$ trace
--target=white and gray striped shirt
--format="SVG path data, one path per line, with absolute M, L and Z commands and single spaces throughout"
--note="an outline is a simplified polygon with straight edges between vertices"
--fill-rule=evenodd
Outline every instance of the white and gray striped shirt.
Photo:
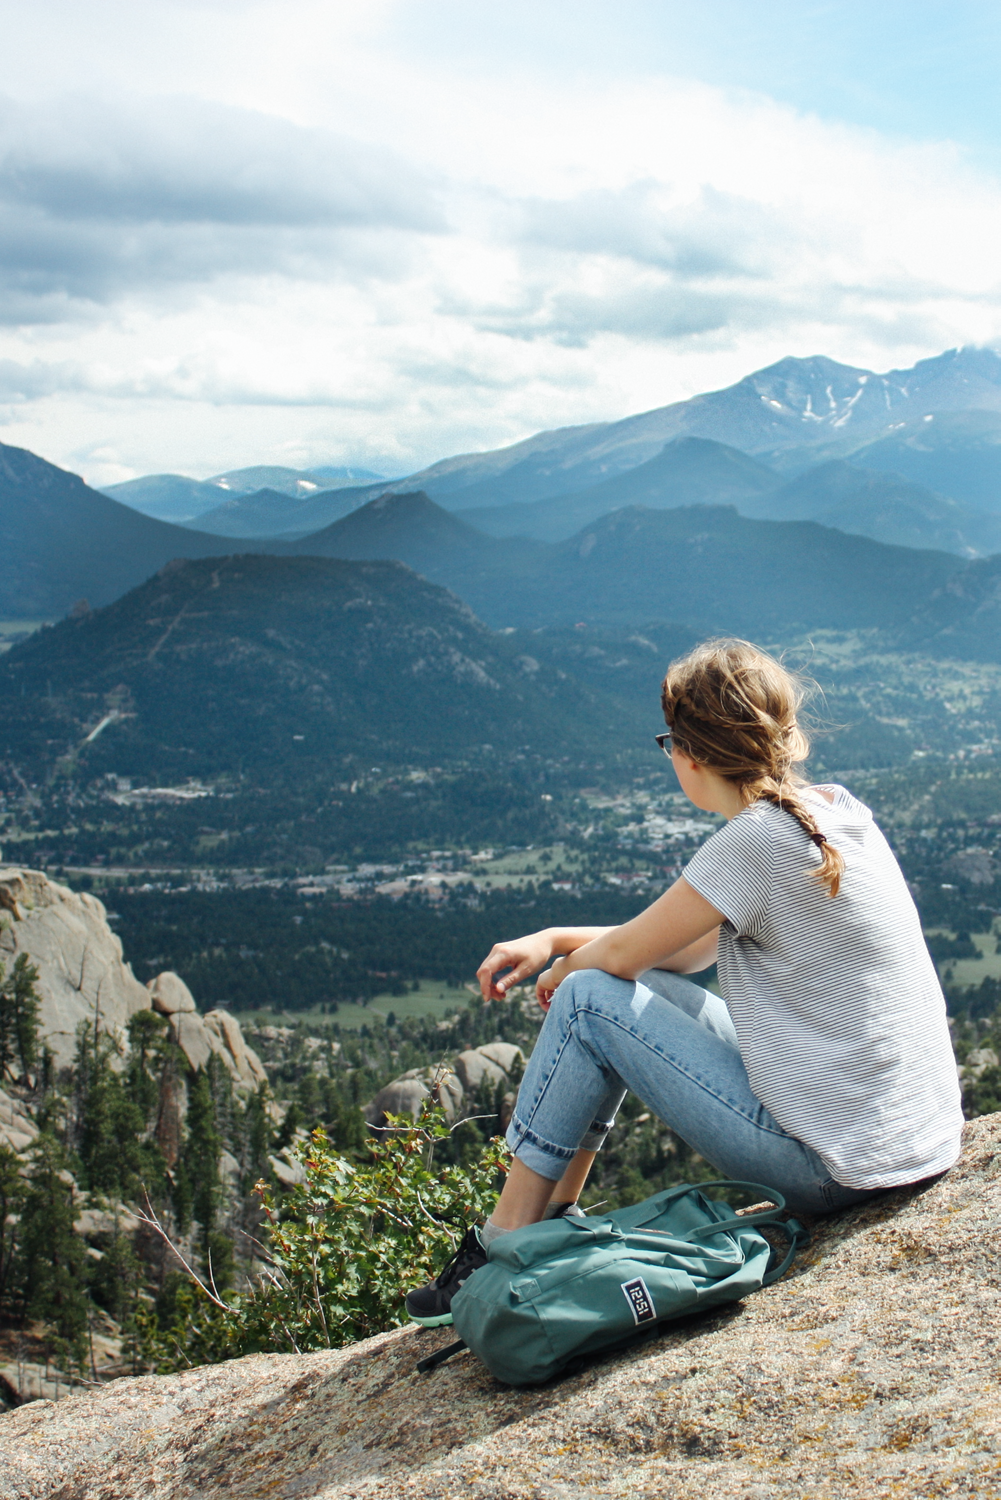
M 822 854 L 790 814 L 763 800 L 739 813 L 705 843 L 682 872 L 687 882 L 725 916 L 719 939 L 718 974 L 753 1092 L 784 1129 L 818 1153 L 837 1182 L 864 1190 L 915 1181 L 948 1168 L 958 1157 L 963 1116 L 942 991 L 923 938 L 918 915 L 898 865 L 870 810 L 839 786 L 829 786 L 833 803 L 809 788 L 803 794 L 820 828 L 846 860 L 840 892 L 834 899 L 809 872 L 819 866 Z

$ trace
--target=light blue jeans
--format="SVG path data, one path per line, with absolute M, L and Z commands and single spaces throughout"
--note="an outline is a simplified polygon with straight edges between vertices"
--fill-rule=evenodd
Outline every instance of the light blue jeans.
M 598 970 L 575 971 L 558 987 L 521 1084 L 506 1141 L 516 1157 L 537 1174 L 558 1181 L 579 1147 L 594 1150 L 601 1146 L 628 1089 L 632 1091 L 676 1133 L 725 1177 L 762 1183 L 777 1188 L 794 1211 L 822 1215 L 860 1203 L 876 1194 L 844 1186 L 835 1181 L 817 1153 L 783 1130 L 752 1092 L 724 1000 L 681 977 L 658 969 L 645 972 L 637 982 L 616 978 Z

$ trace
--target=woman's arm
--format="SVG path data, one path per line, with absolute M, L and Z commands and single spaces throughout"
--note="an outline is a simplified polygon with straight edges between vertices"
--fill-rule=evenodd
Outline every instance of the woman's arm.
M 566 955 L 615 929 L 605 927 L 582 927 L 578 928 L 548 928 L 529 935 L 495 944 L 476 973 L 484 1000 L 499 999 L 514 985 L 547 967 L 555 955 Z M 496 975 L 504 969 L 512 969 L 503 979 L 497 980 Z
M 683 974 L 697 973 L 707 969 L 716 962 L 718 946 L 719 930 L 718 925 L 708 934 L 676 953 L 667 961 L 653 966 L 672 972 Z
M 537 994 L 544 1003 L 569 973 L 586 968 L 596 968 L 615 976 L 632 979 L 647 969 L 658 967 L 683 972 L 694 972 L 712 962 L 718 930 L 725 918 L 680 876 L 669 890 L 637 917 L 619 927 L 609 929 L 555 962 L 537 981 Z

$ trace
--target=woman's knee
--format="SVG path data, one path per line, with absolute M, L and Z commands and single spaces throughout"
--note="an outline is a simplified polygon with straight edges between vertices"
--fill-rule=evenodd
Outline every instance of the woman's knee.
M 636 981 L 618 978 L 599 969 L 583 969 L 572 972 L 558 987 L 553 996 L 551 1010 L 557 1009 L 557 1018 L 572 1026 L 579 1009 L 595 1010 L 608 1014 L 616 1014 L 631 1006 L 636 990 Z

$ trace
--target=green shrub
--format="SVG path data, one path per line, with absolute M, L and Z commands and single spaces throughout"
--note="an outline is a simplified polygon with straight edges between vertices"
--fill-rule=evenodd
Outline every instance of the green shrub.
M 254 1286 L 227 1299 L 196 1277 L 171 1287 L 156 1313 L 146 1315 L 144 1330 L 148 1360 L 160 1371 L 262 1351 L 300 1352 L 343 1345 L 401 1324 L 404 1292 L 433 1278 L 456 1246 L 466 1225 L 482 1220 L 492 1210 L 506 1164 L 506 1149 L 498 1138 L 481 1145 L 474 1160 L 458 1163 L 435 1159 L 451 1155 L 451 1137 L 463 1124 L 449 1128 L 441 1106 L 428 1102 L 417 1122 L 399 1116 L 369 1146 L 369 1161 L 359 1164 L 333 1150 L 321 1129 L 297 1150 L 305 1178 L 278 1201 L 266 1184 L 257 1186 L 264 1204 L 267 1260 Z

